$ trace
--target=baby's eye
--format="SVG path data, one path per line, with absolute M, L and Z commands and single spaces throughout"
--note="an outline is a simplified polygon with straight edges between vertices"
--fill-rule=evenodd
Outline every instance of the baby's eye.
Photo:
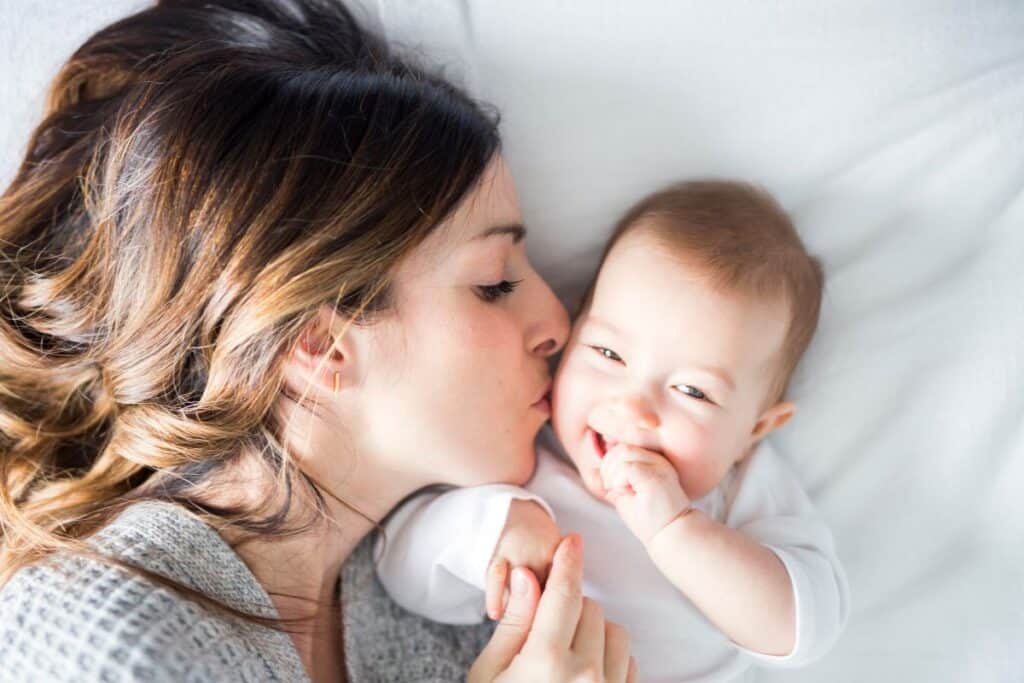
M 589 346 L 604 357 L 614 362 L 622 363 L 623 361 L 621 357 L 617 353 L 610 349 L 604 347 L 598 346 Z
M 691 385 L 680 384 L 682 385 L 675 385 L 673 388 L 687 396 L 689 396 L 698 400 L 712 402 L 708 396 L 701 390 Z

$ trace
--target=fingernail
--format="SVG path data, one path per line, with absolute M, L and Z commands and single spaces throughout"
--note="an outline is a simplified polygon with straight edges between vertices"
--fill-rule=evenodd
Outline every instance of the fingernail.
M 565 550 L 569 552 L 576 551 L 581 547 L 581 537 L 577 534 L 570 534 L 566 542 Z
M 522 596 L 528 592 L 529 587 L 528 582 L 521 569 L 515 569 L 512 573 L 512 589 L 515 594 Z

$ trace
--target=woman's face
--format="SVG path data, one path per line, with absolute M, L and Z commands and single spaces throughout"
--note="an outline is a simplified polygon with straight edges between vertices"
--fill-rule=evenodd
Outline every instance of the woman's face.
M 368 457 L 403 480 L 464 486 L 495 482 L 525 483 L 535 467 L 533 440 L 550 413 L 550 376 L 547 359 L 562 347 L 568 335 L 568 315 L 543 279 L 533 270 L 526 256 L 521 213 L 514 185 L 505 164 L 498 158 L 490 165 L 481 182 L 450 219 L 398 266 L 394 279 L 395 310 L 357 332 L 354 341 L 363 360 L 358 386 L 349 392 L 356 419 L 348 423 L 347 437 L 357 440 L 360 459 Z

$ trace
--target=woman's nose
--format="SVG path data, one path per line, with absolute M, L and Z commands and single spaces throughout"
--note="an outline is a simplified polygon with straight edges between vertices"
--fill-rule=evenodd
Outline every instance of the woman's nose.
M 531 328 L 528 335 L 528 348 L 532 354 L 546 358 L 558 352 L 566 343 L 569 333 L 569 323 L 567 311 L 543 279 L 538 278 L 540 285 L 534 299 L 538 316 Z
M 554 338 L 549 338 L 538 344 L 533 350 L 534 355 L 540 355 L 546 357 L 553 355 L 558 350 L 559 346 Z

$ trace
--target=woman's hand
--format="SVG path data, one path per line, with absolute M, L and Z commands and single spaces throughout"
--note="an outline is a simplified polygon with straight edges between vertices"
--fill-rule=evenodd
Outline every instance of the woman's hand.
M 512 589 L 506 610 L 491 639 L 470 670 L 468 677 L 470 683 L 533 681 L 610 681 L 616 683 L 634 681 L 636 676 L 635 662 L 629 654 L 628 636 L 622 626 L 606 621 L 598 604 L 582 596 L 582 538 L 571 533 L 561 541 L 555 553 L 550 574 L 542 595 L 536 577 L 527 569 L 517 566 L 512 572 Z
M 486 606 L 488 617 L 495 620 L 502 619 L 507 598 L 510 593 L 508 583 L 510 568 L 516 566 L 528 568 L 542 585 L 545 581 L 555 552 L 562 538 L 559 528 L 543 507 L 533 500 L 512 500 L 510 505 L 505 524 L 487 573 L 486 596 Z

